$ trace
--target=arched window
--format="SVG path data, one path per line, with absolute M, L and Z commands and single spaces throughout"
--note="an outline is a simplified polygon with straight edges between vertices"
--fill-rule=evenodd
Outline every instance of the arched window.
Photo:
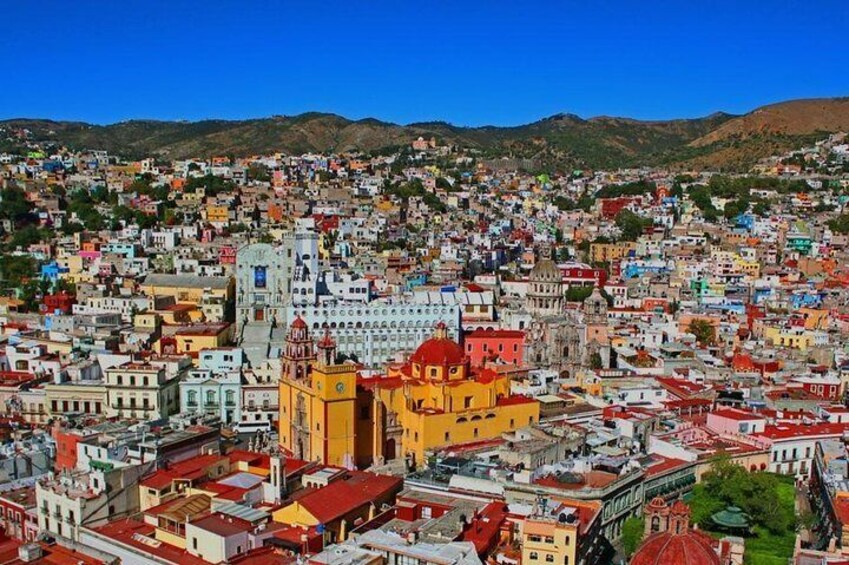
M 195 391 L 189 391 L 187 395 L 187 400 L 188 406 L 192 407 L 197 405 L 197 392 Z
M 211 405 L 215 404 L 215 395 L 214 391 L 207 391 L 206 394 L 206 403 L 207 405 Z

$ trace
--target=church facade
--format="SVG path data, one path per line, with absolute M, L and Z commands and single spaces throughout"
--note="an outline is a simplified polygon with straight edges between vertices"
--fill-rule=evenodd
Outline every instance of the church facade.
M 293 250 L 291 245 L 274 246 L 264 243 L 254 243 L 241 247 L 236 254 L 236 311 L 237 331 L 240 335 L 244 327 L 250 325 L 283 324 L 287 305 L 291 302 L 292 288 L 292 277 L 294 269 Z
M 289 328 L 284 351 L 279 393 L 280 403 L 279 435 L 281 447 L 297 458 L 351 468 L 404 459 L 413 467 L 422 464 L 428 451 L 442 446 L 498 438 L 501 433 L 539 422 L 539 403 L 531 398 L 510 395 L 510 375 L 491 369 L 472 368 L 460 345 L 449 337 L 445 324 L 438 324 L 433 337 L 421 344 L 406 363 L 390 366 L 386 375 L 360 377 L 354 364 L 336 362 L 336 344 L 328 332 L 315 344 L 306 323 L 298 316 Z
M 580 367 L 595 366 L 605 366 L 608 357 L 607 314 L 608 303 L 597 287 L 584 302 L 581 309 L 566 309 L 565 293 L 567 289 L 560 269 L 544 249 L 540 258 L 531 270 L 528 281 L 528 289 L 522 315 L 528 319 L 526 328 L 525 357 L 526 362 L 537 367 L 553 370 L 564 376 L 573 375 Z

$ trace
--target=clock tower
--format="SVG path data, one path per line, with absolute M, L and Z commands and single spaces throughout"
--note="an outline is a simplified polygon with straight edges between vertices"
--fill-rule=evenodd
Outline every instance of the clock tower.
M 336 363 L 336 346 L 331 336 L 326 332 L 317 344 L 318 354 L 305 361 L 310 366 L 299 371 L 300 364 L 295 364 L 282 372 L 280 383 L 280 445 L 296 458 L 337 466 L 352 468 L 354 464 L 355 444 L 356 366 L 351 363 Z M 305 337 L 309 340 L 309 345 L 304 344 L 303 350 L 312 351 L 312 339 L 307 333 Z

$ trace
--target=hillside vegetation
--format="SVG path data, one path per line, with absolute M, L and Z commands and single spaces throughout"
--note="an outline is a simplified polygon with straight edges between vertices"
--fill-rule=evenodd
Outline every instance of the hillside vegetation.
M 461 127 L 442 122 L 415 123 L 404 126 L 372 119 L 350 120 L 334 114 L 316 113 L 236 121 L 214 120 L 191 122 L 135 120 L 106 125 L 30 119 L 0 120 L 0 128 L 9 132 L 22 128 L 32 131 L 31 139 L 76 149 L 101 149 L 131 158 L 153 155 L 169 159 L 221 155 L 242 156 L 280 151 L 292 154 L 308 152 L 383 151 L 408 144 L 420 136 L 479 150 L 483 156 L 511 156 L 537 159 L 541 165 L 558 168 L 611 168 L 644 165 L 660 165 L 675 168 L 746 170 L 759 159 L 822 138 L 830 132 L 849 131 L 849 98 L 790 101 L 763 107 L 741 116 L 717 113 L 699 119 L 647 121 L 613 117 L 581 118 L 571 114 L 560 114 L 525 125 L 510 127 Z M 1 149 L 9 149 L 12 142 L 7 139 Z

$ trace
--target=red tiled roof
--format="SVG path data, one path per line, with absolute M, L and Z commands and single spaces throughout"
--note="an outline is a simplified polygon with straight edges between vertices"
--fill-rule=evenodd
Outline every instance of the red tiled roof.
M 484 554 L 493 548 L 498 540 L 500 529 L 507 516 L 507 506 L 502 502 L 490 502 L 481 512 L 480 516 L 476 517 L 462 535 L 461 540 L 473 543 L 478 554 Z
M 174 464 L 168 468 L 159 470 L 140 481 L 142 486 L 159 490 L 170 484 L 172 480 L 178 479 L 189 480 L 196 480 L 205 476 L 205 469 L 221 461 L 226 461 L 228 457 L 221 455 L 211 454 L 207 454 L 196 457 Z
M 651 465 L 646 468 L 646 476 L 649 477 L 655 476 L 677 468 L 691 464 L 684 460 L 669 458 L 660 458 L 661 460 L 656 463 Z
M 297 499 L 301 506 L 322 523 L 328 523 L 370 503 L 374 500 L 386 496 L 393 491 L 399 491 L 404 482 L 401 478 L 364 472 L 349 471 L 344 478 L 333 481 L 325 487 L 311 491 Z
M 824 423 L 820 424 L 805 425 L 803 424 L 793 425 L 766 426 L 765 431 L 754 435 L 774 440 L 778 440 L 798 438 L 817 437 L 826 437 L 830 436 L 837 437 L 849 430 L 849 424 L 845 423 Z
M 161 543 L 157 546 L 147 544 L 138 540 L 136 535 L 154 539 L 155 527 L 137 520 L 125 519 L 107 523 L 102 526 L 92 528 L 100 535 L 133 547 L 137 551 L 154 556 L 181 565 L 209 565 L 206 561 L 191 555 L 186 551 L 165 543 Z
M 747 421 L 764 419 L 763 416 L 742 410 L 730 409 L 719 409 L 712 412 L 713 415 L 737 421 Z
M 18 549 L 22 544 L 15 540 L 10 540 L 0 544 L 0 562 L 7 565 L 100 565 L 104 562 L 77 551 L 54 544 L 39 543 L 42 550 L 42 557 L 26 562 L 20 559 L 18 555 Z
M 207 516 L 199 519 L 192 522 L 192 525 L 222 537 L 229 537 L 243 533 L 252 529 L 252 524 L 235 518 L 229 518 L 225 519 L 223 516 L 216 514 L 211 514 Z

